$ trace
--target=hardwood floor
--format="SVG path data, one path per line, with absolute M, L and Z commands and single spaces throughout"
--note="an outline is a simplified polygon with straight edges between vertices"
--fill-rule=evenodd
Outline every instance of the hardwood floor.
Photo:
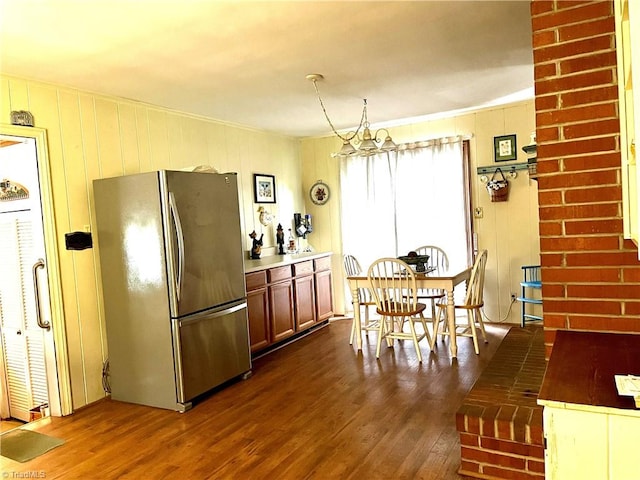
M 508 330 L 508 326 L 486 326 L 490 344 L 481 344 L 481 355 L 474 355 L 471 339 L 459 338 L 459 361 L 452 363 L 448 355 L 448 340 L 438 343 L 435 354 L 430 354 L 426 342 L 422 342 L 424 363 L 419 365 L 411 342 L 396 342 L 394 349 L 383 349 L 380 360 L 375 359 L 375 332 L 365 339 L 362 354 L 348 344 L 350 320 L 339 320 L 284 348 L 254 361 L 252 378 L 235 383 L 205 398 L 184 414 L 105 399 L 66 417 L 46 419 L 30 424 L 28 428 L 66 440 L 65 444 L 27 463 L 19 463 L 0 456 L 0 470 L 18 477 L 17 472 L 43 472 L 47 479 L 115 478 L 280 479 L 424 479 L 443 480 L 467 478 L 455 474 L 459 465 L 460 449 L 455 424 L 455 412 Z
M 0 433 L 14 429 L 25 425 L 25 422 L 13 419 L 0 419 Z

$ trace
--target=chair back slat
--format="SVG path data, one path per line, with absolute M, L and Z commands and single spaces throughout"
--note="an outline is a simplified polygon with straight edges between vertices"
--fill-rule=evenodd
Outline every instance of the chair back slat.
M 410 315 L 417 310 L 416 281 L 415 274 L 407 263 L 394 258 L 381 258 L 372 263 L 368 270 L 368 277 L 370 288 L 377 306 L 378 313 L 394 315 Z
M 477 257 L 472 268 L 469 281 L 467 286 L 467 290 L 464 302 L 466 306 L 483 306 L 483 299 L 484 281 L 487 258 L 488 255 L 487 250 L 482 250 Z
M 436 246 L 430 245 L 427 245 L 416 248 L 414 251 L 419 255 L 429 255 L 429 261 L 427 262 L 427 266 L 434 267 L 438 270 L 448 270 L 449 266 L 449 261 L 446 252 L 441 248 Z
M 344 269 L 347 276 L 356 276 L 362 273 L 362 269 L 357 259 L 352 255 L 344 255 L 343 260 Z
M 360 276 L 363 272 L 361 266 L 355 256 L 347 254 L 343 255 L 343 266 L 347 277 L 354 276 Z M 372 304 L 373 300 L 368 290 L 364 289 L 358 289 L 358 302 L 362 304 Z
M 524 273 L 524 282 L 541 282 L 540 271 L 541 265 L 527 265 L 521 267 Z

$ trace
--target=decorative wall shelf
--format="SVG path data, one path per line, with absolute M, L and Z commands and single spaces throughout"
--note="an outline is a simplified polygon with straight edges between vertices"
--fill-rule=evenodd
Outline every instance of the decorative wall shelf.
M 511 164 L 486 166 L 477 167 L 477 174 L 480 175 L 493 174 L 498 167 L 506 174 L 512 171 L 523 170 L 528 170 L 529 162 L 523 162 L 521 163 L 515 163 Z
M 499 166 L 506 176 L 511 172 L 515 172 L 519 170 L 528 170 L 531 179 L 537 180 L 537 143 L 533 143 L 528 145 L 523 146 L 522 149 L 529 157 L 527 162 L 523 162 L 500 165 L 485 166 L 477 167 L 477 174 L 482 175 L 493 174 Z

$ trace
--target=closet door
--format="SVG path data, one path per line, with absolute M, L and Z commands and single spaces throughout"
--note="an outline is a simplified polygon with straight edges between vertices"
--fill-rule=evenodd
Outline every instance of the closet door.
M 72 413 L 71 393 L 57 239 L 47 144 L 46 131 L 40 128 L 0 124 L 0 416 L 30 417 L 23 411 L 48 403 L 44 413 L 59 416 Z M 12 408 L 21 413 L 10 412 L 9 387 L 11 387 Z
M 29 422 L 30 409 L 48 402 L 47 380 L 45 366 L 43 329 L 38 326 L 34 282 L 38 260 L 34 261 L 34 240 L 28 211 L 0 213 L 0 262 L 2 269 L 0 276 L 0 326 L 2 342 L 3 358 L 9 407 L 9 416 Z

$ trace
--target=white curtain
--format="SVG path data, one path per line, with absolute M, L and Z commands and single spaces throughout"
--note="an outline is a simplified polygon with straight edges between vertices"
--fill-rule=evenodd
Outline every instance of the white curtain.
M 458 137 L 408 146 L 398 151 L 367 157 L 348 157 L 341 160 L 341 178 L 343 253 L 354 255 L 365 271 L 376 258 L 404 256 L 411 250 L 423 245 L 437 245 L 445 250 L 451 263 L 461 264 L 469 262 L 471 230 L 469 208 L 468 166 L 465 159 L 462 137 Z

